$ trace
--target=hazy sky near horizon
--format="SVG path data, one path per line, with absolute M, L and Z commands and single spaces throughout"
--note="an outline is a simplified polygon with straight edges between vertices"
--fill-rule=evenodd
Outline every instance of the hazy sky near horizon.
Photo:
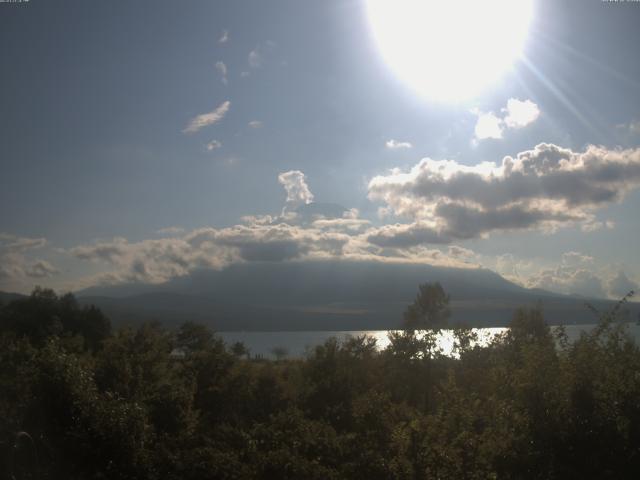
M 489 268 L 523 285 L 567 293 L 617 297 L 640 283 L 640 58 L 640 3 L 593 0 L 534 0 L 532 19 L 520 58 L 473 96 L 444 101 L 420 90 L 382 54 L 365 0 L 181 1 L 92 2 L 32 0 L 0 6 L 0 290 L 27 292 L 35 285 L 74 290 L 96 284 L 127 282 L 159 283 L 201 268 L 222 268 L 234 262 L 319 260 L 341 258 L 366 261 L 400 261 Z M 409 28 L 392 32 L 415 45 L 402 59 L 431 77 L 453 68 L 472 80 L 496 54 L 489 48 L 471 62 L 457 55 L 478 43 L 472 31 L 455 28 L 470 22 L 462 7 L 450 25 L 456 38 L 445 38 L 437 51 L 452 63 L 439 67 Z M 487 25 L 486 34 L 506 44 L 511 41 L 492 15 L 469 24 Z M 397 8 L 411 8 L 420 2 L 403 1 Z M 412 16 L 421 25 L 420 8 Z M 504 31 L 514 19 L 505 17 Z

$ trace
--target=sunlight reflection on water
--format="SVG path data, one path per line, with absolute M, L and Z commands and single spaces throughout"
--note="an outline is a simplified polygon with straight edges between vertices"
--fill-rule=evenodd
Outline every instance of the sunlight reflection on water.
M 279 347 L 285 348 L 288 357 L 302 357 L 312 348 L 323 343 L 331 337 L 336 337 L 340 340 L 365 334 L 375 338 L 379 349 L 384 349 L 389 345 L 388 330 L 374 330 L 368 331 L 293 331 L 271 332 L 222 332 L 218 333 L 228 345 L 238 341 L 243 342 L 249 349 L 252 356 L 258 355 L 267 358 L 273 358 L 273 349 Z M 453 330 L 444 330 L 440 333 L 438 341 L 439 347 L 444 355 L 452 355 L 454 341 Z M 478 345 L 486 345 L 497 335 L 507 330 L 506 328 L 479 328 L 474 330 L 478 335 Z M 577 339 L 582 332 L 586 332 L 594 328 L 593 324 L 586 325 L 566 325 L 566 332 L 570 341 Z M 636 339 L 640 339 L 640 326 L 633 324 L 628 324 L 629 333 Z

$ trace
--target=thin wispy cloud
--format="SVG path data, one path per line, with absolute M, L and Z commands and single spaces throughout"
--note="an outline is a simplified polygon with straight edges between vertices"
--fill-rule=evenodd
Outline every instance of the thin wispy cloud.
M 225 116 L 229 110 L 230 106 L 230 101 L 225 101 L 214 110 L 212 112 L 201 114 L 192 119 L 187 126 L 183 129 L 183 133 L 190 134 L 197 132 L 203 128 L 220 122 Z
M 24 273 L 29 277 L 34 278 L 48 278 L 53 276 L 59 273 L 59 270 L 53 266 L 50 262 L 43 260 L 37 260 L 37 261 L 28 266 Z
M 412 148 L 413 145 L 409 142 L 405 141 L 400 141 L 393 139 L 389 140 L 385 142 L 385 148 L 393 150 L 408 149 Z
M 46 260 L 37 259 L 33 260 L 29 258 L 33 251 L 42 249 L 47 243 L 46 239 L 42 238 L 37 238 L 21 237 L 16 235 L 5 233 L 0 233 L 0 287 L 22 284 L 28 278 L 35 278 L 42 279 L 51 277 L 59 273 L 58 269 Z
M 634 120 L 628 123 L 622 123 L 615 126 L 616 129 L 623 132 L 627 132 L 631 134 L 635 134 L 640 135 L 640 121 L 636 120 Z
M 218 43 L 219 43 L 223 44 L 228 42 L 229 40 L 229 31 L 227 30 L 223 30 L 223 31 L 219 39 L 218 38 Z
M 218 149 L 222 147 L 222 143 L 218 140 L 212 140 L 206 144 L 206 150 L 208 151 L 212 151 Z
M 185 232 L 184 228 L 180 227 L 172 226 L 173 227 L 168 227 L 160 229 L 156 232 L 157 234 L 165 236 L 179 235 Z
M 271 53 L 272 53 L 276 45 L 273 41 L 269 40 L 256 46 L 248 55 L 248 65 L 252 68 L 256 69 L 262 67 L 266 61 L 266 57 Z
M 221 82 L 225 85 L 229 84 L 228 83 L 228 71 L 227 67 L 224 62 L 220 61 L 217 61 L 215 65 L 216 70 L 217 70 L 221 77 Z
M 263 122 L 258 120 L 253 120 L 248 123 L 249 128 L 258 129 L 262 127 L 263 126 Z
M 255 68 L 259 68 L 262 64 L 263 61 L 262 56 L 258 49 L 256 48 L 249 53 L 248 58 L 248 63 L 250 67 Z

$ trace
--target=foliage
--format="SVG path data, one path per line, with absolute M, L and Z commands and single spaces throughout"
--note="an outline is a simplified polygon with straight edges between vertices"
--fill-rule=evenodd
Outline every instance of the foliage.
M 448 306 L 450 299 L 439 282 L 423 284 L 419 286 L 419 291 L 414 302 L 407 309 L 404 314 L 404 320 L 405 328 L 411 330 L 438 329 L 444 327 L 450 315 L 450 311 Z
M 250 360 L 244 345 L 227 345 L 202 325 L 188 323 L 173 331 L 153 323 L 110 331 L 104 317 L 98 310 L 80 307 L 73 297 L 37 289 L 31 297 L 0 307 L 0 456 L 3 462 L 0 478 L 131 479 L 362 479 L 639 478 L 640 457 L 640 350 L 613 312 L 606 312 L 597 327 L 570 343 L 563 331 L 547 327 L 541 308 L 517 310 L 508 330 L 483 348 L 475 343 L 472 330 L 456 328 L 456 358 L 439 354 L 433 329 L 444 326 L 449 298 L 438 284 L 424 285 L 408 313 L 414 328 L 390 334 L 390 345 L 381 351 L 373 338 L 363 336 L 339 342 L 335 337 L 309 351 L 305 359 L 281 357 L 278 361 Z

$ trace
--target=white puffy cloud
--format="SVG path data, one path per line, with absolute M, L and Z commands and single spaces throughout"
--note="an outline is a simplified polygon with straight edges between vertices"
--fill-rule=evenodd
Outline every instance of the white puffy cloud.
M 187 126 L 183 129 L 183 133 L 194 133 L 207 126 L 217 123 L 223 119 L 227 113 L 230 107 L 230 101 L 224 101 L 211 112 L 199 115 L 192 119 Z
M 492 139 L 502 139 L 505 131 L 509 129 L 519 129 L 529 125 L 537 120 L 540 114 L 539 107 L 531 100 L 522 100 L 511 98 L 507 101 L 506 107 L 502 108 L 500 116 L 492 112 L 482 112 L 476 109 L 471 111 L 478 116 L 474 131 L 474 138 L 477 140 Z
M 490 138 L 497 139 L 502 138 L 503 130 L 503 121 L 491 112 L 486 113 L 480 113 L 477 120 L 474 131 L 475 138 L 481 140 Z
M 388 149 L 395 150 L 404 149 L 408 149 L 412 148 L 413 145 L 409 142 L 405 141 L 399 141 L 392 139 L 389 140 L 385 142 L 385 147 Z
M 368 220 L 360 218 L 357 209 L 347 209 L 334 204 L 315 204 L 303 173 L 297 169 L 279 174 L 278 179 L 287 192 L 286 207 L 281 215 L 250 215 L 242 218 L 243 223 L 224 228 L 202 228 L 187 232 L 177 228 L 164 229 L 159 232 L 171 237 L 131 242 L 124 238 L 116 238 L 73 247 L 67 251 L 72 257 L 109 267 L 104 273 L 78 280 L 76 287 L 133 282 L 162 283 L 174 278 L 187 275 L 199 269 L 220 269 L 237 262 L 272 262 L 338 259 L 366 261 L 422 263 L 445 266 L 471 267 L 468 261 L 473 252 L 454 245 L 447 252 L 411 243 L 396 243 L 373 242 L 369 239 L 384 236 L 384 230 L 372 226 Z M 293 210 L 295 206 L 308 208 L 309 212 Z
M 374 177 L 369 184 L 369 199 L 385 203 L 385 210 L 420 223 L 396 229 L 405 239 L 421 237 L 442 243 L 454 240 L 481 237 L 495 231 L 538 229 L 550 232 L 562 226 L 593 223 L 595 211 L 622 199 L 627 192 L 640 186 L 640 149 L 608 149 L 591 145 L 583 152 L 576 152 L 550 144 L 539 144 L 532 150 L 521 152 L 515 157 L 506 156 L 500 164 L 486 162 L 475 166 L 466 166 L 455 161 L 424 159 L 407 172 L 396 169 L 387 174 Z
M 508 128 L 522 128 L 532 123 L 537 120 L 540 114 L 540 110 L 536 104 L 530 100 L 519 100 L 511 97 L 507 102 L 507 106 L 502 110 L 505 114 L 504 123 Z
M 220 61 L 217 61 L 215 65 L 216 70 L 218 71 L 221 77 L 221 81 L 224 85 L 228 85 L 228 81 L 227 74 L 228 76 L 228 71 L 227 67 L 224 62 Z
M 298 170 L 292 170 L 279 174 L 278 179 L 279 183 L 284 187 L 287 194 L 286 201 L 286 209 L 292 210 L 303 204 L 308 204 L 312 202 L 314 197 L 307 185 L 306 182 L 304 173 Z
M 367 242 L 370 226 L 366 220 L 351 218 L 320 218 L 309 224 L 295 224 L 295 214 L 292 223 L 287 217 L 257 216 L 245 217 L 246 223 L 224 228 L 201 228 L 172 238 L 152 239 L 133 243 L 121 238 L 73 247 L 69 253 L 79 259 L 107 264 L 111 270 L 94 277 L 82 279 L 79 283 L 84 287 L 97 284 L 111 284 L 137 282 L 148 283 L 162 283 L 174 278 L 187 275 L 199 269 L 222 269 L 234 263 L 304 261 L 335 259 L 421 263 L 446 266 L 470 267 L 467 261 L 469 252 L 465 249 L 455 249 L 449 254 L 439 250 L 418 246 L 407 248 L 382 247 Z

